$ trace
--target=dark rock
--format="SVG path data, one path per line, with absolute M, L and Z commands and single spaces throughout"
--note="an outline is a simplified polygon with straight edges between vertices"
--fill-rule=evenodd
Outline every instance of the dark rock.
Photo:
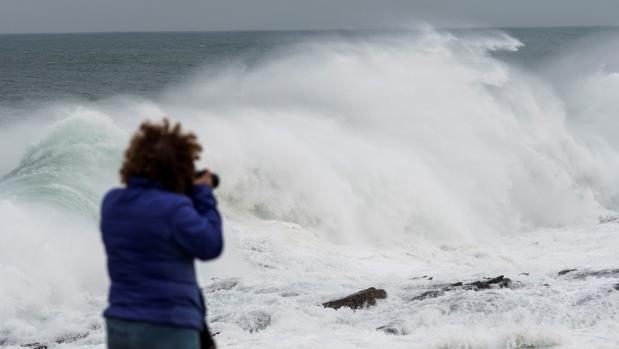
M 66 335 L 55 340 L 54 342 L 57 344 L 66 344 L 75 342 L 81 339 L 85 338 L 91 334 L 88 331 L 83 333 L 74 334 L 70 335 Z M 48 344 L 38 343 L 40 342 L 30 343 L 21 345 L 21 347 L 35 349 L 47 349 L 49 348 Z
M 500 288 L 508 288 L 512 286 L 512 280 L 502 275 L 494 278 L 488 278 L 481 280 L 468 283 L 459 282 L 446 285 L 438 285 L 432 290 L 427 290 L 420 294 L 409 299 L 409 301 L 419 301 L 427 299 L 440 297 L 447 292 L 461 289 L 462 290 L 471 290 L 476 291 Z
M 619 284 L 616 284 L 612 287 L 616 290 L 619 291 Z
M 406 335 L 409 333 L 408 332 L 401 323 L 391 323 L 377 328 L 376 331 L 381 331 L 389 335 Z
M 347 307 L 353 309 L 359 309 L 368 306 L 374 306 L 377 299 L 385 299 L 387 295 L 386 291 L 382 289 L 377 289 L 372 287 L 367 289 L 337 300 L 330 301 L 322 304 L 325 307 L 336 309 L 336 310 L 342 307 Z
M 468 283 L 458 282 L 450 284 L 440 288 L 444 291 L 448 291 L 457 289 L 472 290 L 476 291 L 494 288 L 505 288 L 510 287 L 512 283 L 511 279 L 507 278 L 502 275 L 492 278 L 485 278 L 481 280 Z
M 606 215 L 608 216 L 603 216 L 599 217 L 599 223 L 602 224 L 608 223 L 619 222 L 619 216 Z
M 559 271 L 558 275 L 561 276 L 568 274 L 573 279 L 578 279 L 582 280 L 591 277 L 619 277 L 619 269 L 613 269 L 591 270 L 587 270 L 579 271 L 576 269 L 571 269 L 567 270 Z
M 57 339 L 55 342 L 58 344 L 62 344 L 71 343 L 81 339 L 86 338 L 90 334 L 87 332 L 83 333 L 80 333 L 72 335 L 67 335 Z
M 418 280 L 422 279 L 431 280 L 429 281 L 433 280 L 433 277 L 432 276 L 424 275 L 423 276 L 413 277 L 409 279 L 412 280 Z
M 432 298 L 436 298 L 440 296 L 444 295 L 445 292 L 442 290 L 431 290 L 422 293 L 416 296 L 409 299 L 410 302 L 415 301 L 419 301 Z
M 562 276 L 569 273 L 576 271 L 578 270 L 576 269 L 565 269 L 567 270 L 563 270 L 559 272 L 558 271 L 558 276 Z
M 508 288 L 511 284 L 511 280 L 502 275 L 495 278 L 486 279 L 481 281 L 477 281 L 470 283 L 462 285 L 462 289 L 473 290 L 481 290 L 495 288 Z
M 603 269 L 605 270 L 591 271 L 584 271 L 576 273 L 573 277 L 577 279 L 584 279 L 590 277 L 619 277 L 619 269 Z
M 378 328 L 377 329 L 377 330 L 385 332 L 386 334 L 393 335 L 397 335 L 399 334 L 398 330 L 392 327 L 388 326 L 382 326 Z
M 519 275 L 524 276 L 529 276 L 531 275 L 527 272 L 522 272 L 524 273 L 520 273 Z
M 40 343 L 30 343 L 28 344 L 24 344 L 20 346 L 22 347 L 34 349 L 48 349 L 48 346 Z

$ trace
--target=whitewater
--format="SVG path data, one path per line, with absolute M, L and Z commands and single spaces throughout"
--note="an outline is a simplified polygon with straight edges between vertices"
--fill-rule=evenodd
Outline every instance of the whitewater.
M 334 37 L 297 43 L 251 65 L 240 63 L 208 67 L 153 98 L 122 94 L 100 100 L 64 100 L 0 107 L 0 347 L 105 348 L 102 312 L 105 306 L 108 281 L 98 227 L 99 203 L 106 190 L 118 185 L 118 171 L 128 139 L 141 121 L 170 117 L 197 134 L 205 150 L 199 165 L 215 169 L 223 179 L 217 195 L 225 221 L 226 250 L 220 261 L 199 265 L 199 279 L 205 290 L 210 325 L 220 348 L 557 348 L 619 348 L 619 273 L 599 276 L 576 273 L 619 268 L 619 180 L 618 96 L 619 92 L 619 36 L 596 37 L 563 53 L 542 69 L 532 69 L 495 57 L 496 52 L 520 50 L 523 43 L 502 31 L 474 31 L 462 35 L 427 28 L 411 33 L 349 38 Z M 513 287 L 480 291 L 454 290 L 432 299 L 410 300 L 435 285 L 500 276 L 510 277 Z M 373 286 L 387 290 L 388 298 L 358 311 L 325 309 L 321 303 Z M 376 329 L 385 324 L 397 330 L 395 336 Z M 559 276 L 566 269 L 579 270 Z

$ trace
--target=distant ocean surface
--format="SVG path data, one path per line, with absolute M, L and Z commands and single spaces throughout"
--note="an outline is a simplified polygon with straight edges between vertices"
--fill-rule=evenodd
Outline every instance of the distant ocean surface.
M 215 263 L 198 263 L 197 272 L 207 302 L 209 323 L 221 348 L 434 349 L 617 349 L 619 341 L 619 97 L 619 31 L 614 28 L 550 28 L 446 30 L 424 27 L 409 31 L 256 32 L 0 35 L 0 348 L 106 348 L 102 315 L 109 286 L 98 225 L 101 197 L 119 184 L 118 172 L 129 139 L 141 122 L 171 117 L 198 136 L 205 152 L 197 165 L 215 170 L 223 180 L 215 192 L 225 221 L 225 253 Z M 325 309 L 321 304 L 370 287 L 384 288 L 388 297 L 365 309 Z M 501 276 L 511 279 L 488 289 L 454 286 Z
M 42 34 L 0 35 L 0 104 L 72 98 L 95 100 L 119 94 L 150 96 L 161 91 L 170 84 L 179 83 L 198 70 L 209 66 L 220 67 L 231 64 L 251 64 L 261 61 L 273 53 L 309 41 L 339 39 L 346 40 L 406 34 L 405 32 L 340 31 L 307 32 L 301 31 L 259 32 L 195 32 L 63 34 Z M 519 64 L 534 67 L 561 50 L 589 36 L 604 33 L 619 32 L 618 28 L 576 27 L 559 28 L 516 28 L 500 29 L 522 42 L 525 46 L 516 52 L 497 55 Z M 465 35 L 471 32 L 484 32 L 484 30 L 452 30 L 453 35 Z

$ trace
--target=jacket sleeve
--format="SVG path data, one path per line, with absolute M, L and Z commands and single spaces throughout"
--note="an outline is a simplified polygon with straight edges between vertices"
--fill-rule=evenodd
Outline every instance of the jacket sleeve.
M 193 188 L 192 198 L 193 204 L 189 201 L 181 205 L 175 212 L 173 218 L 174 233 L 173 236 L 174 241 L 187 253 L 192 256 L 201 260 L 206 260 L 213 259 L 219 256 L 223 249 L 222 223 L 220 215 L 217 209 L 217 204 L 211 189 L 207 186 L 200 185 Z

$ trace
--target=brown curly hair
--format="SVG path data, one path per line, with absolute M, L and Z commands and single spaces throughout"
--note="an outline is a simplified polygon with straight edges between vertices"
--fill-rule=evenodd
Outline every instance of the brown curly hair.
M 133 177 L 143 177 L 159 182 L 168 190 L 179 193 L 188 193 L 192 186 L 195 174 L 195 167 L 194 162 L 199 159 L 202 148 L 194 134 L 182 132 L 180 123 L 171 125 L 168 119 L 163 119 L 162 123 L 158 124 L 147 121 L 141 124 L 138 130 L 134 135 L 127 150 L 126 150 L 123 164 L 120 170 L 121 181 L 125 184 Z

